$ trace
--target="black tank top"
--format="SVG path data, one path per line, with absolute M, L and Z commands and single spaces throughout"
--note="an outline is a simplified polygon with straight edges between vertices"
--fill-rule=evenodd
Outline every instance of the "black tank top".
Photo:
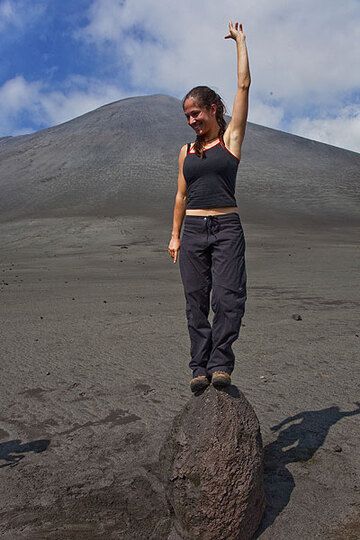
M 239 159 L 226 148 L 221 140 L 217 144 L 205 150 L 205 157 L 201 158 L 194 153 L 189 153 L 190 147 L 189 142 L 187 145 L 187 154 L 184 160 L 183 167 L 183 173 L 186 181 L 187 191 L 187 203 L 186 207 L 189 209 L 225 207 L 237 206 L 235 195 L 236 176 L 239 163 Z

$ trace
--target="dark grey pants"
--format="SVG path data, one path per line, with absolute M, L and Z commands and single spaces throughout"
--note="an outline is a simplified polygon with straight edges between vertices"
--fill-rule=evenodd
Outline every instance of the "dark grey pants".
M 208 375 L 218 370 L 231 374 L 234 368 L 235 357 L 231 346 L 239 336 L 241 321 L 245 311 L 246 290 L 245 239 L 239 215 L 235 212 L 216 216 L 185 216 L 179 255 L 179 264 L 186 302 L 186 313 L 191 346 L 190 351 L 191 358 L 189 366 L 195 376 L 203 374 Z M 212 328 L 208 319 L 210 308 L 210 291 L 211 293 L 211 307 L 214 313 Z

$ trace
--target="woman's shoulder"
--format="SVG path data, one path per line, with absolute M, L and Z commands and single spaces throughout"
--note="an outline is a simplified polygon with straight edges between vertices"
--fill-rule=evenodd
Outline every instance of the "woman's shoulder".
M 186 142 L 188 143 L 184 143 L 181 147 L 180 151 L 184 150 L 185 148 L 186 150 L 193 147 L 195 143 L 196 142 Z
M 193 148 L 195 144 L 195 142 L 187 142 L 181 147 L 180 154 L 186 156 Z
M 182 164 L 185 159 L 187 155 L 189 150 L 188 149 L 188 144 L 190 143 L 186 143 L 184 144 L 183 144 L 180 150 L 178 160 L 179 160 L 179 164 Z

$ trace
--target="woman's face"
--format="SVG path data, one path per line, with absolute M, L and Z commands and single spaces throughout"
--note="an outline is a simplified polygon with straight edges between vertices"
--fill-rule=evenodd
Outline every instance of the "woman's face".
M 193 98 L 188 98 L 184 104 L 184 112 L 187 119 L 188 125 L 193 128 L 197 135 L 204 136 L 208 132 L 212 130 L 217 124 L 216 117 L 216 104 L 211 105 L 210 110 L 200 107 L 197 103 Z

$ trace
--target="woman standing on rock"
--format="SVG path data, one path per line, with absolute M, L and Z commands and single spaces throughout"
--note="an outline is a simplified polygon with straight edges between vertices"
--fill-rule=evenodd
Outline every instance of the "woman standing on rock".
M 168 248 L 169 253 L 175 263 L 179 254 L 180 272 L 186 300 L 186 313 L 191 345 L 190 351 L 191 357 L 189 365 L 193 374 L 190 386 L 193 393 L 205 388 L 211 383 L 218 388 L 230 384 L 235 359 L 231 344 L 239 337 L 242 316 L 245 310 L 246 292 L 245 239 L 235 198 L 236 175 L 241 156 L 241 148 L 245 133 L 248 110 L 248 95 L 251 81 L 245 37 L 241 24 L 229 21 L 229 33 L 224 37 L 235 40 L 237 49 L 237 88 L 231 119 L 227 127 L 224 117 L 225 107 L 219 95 L 206 86 L 198 86 L 189 91 L 183 99 L 183 109 L 188 123 L 196 132 L 196 141 L 185 145 L 180 149 L 179 160 L 178 188 L 175 200 L 172 235 Z M 214 315 L 212 328 L 208 320 L 212 289 L 211 305 Z M 181 241 L 180 232 L 184 218 L 184 226 Z

